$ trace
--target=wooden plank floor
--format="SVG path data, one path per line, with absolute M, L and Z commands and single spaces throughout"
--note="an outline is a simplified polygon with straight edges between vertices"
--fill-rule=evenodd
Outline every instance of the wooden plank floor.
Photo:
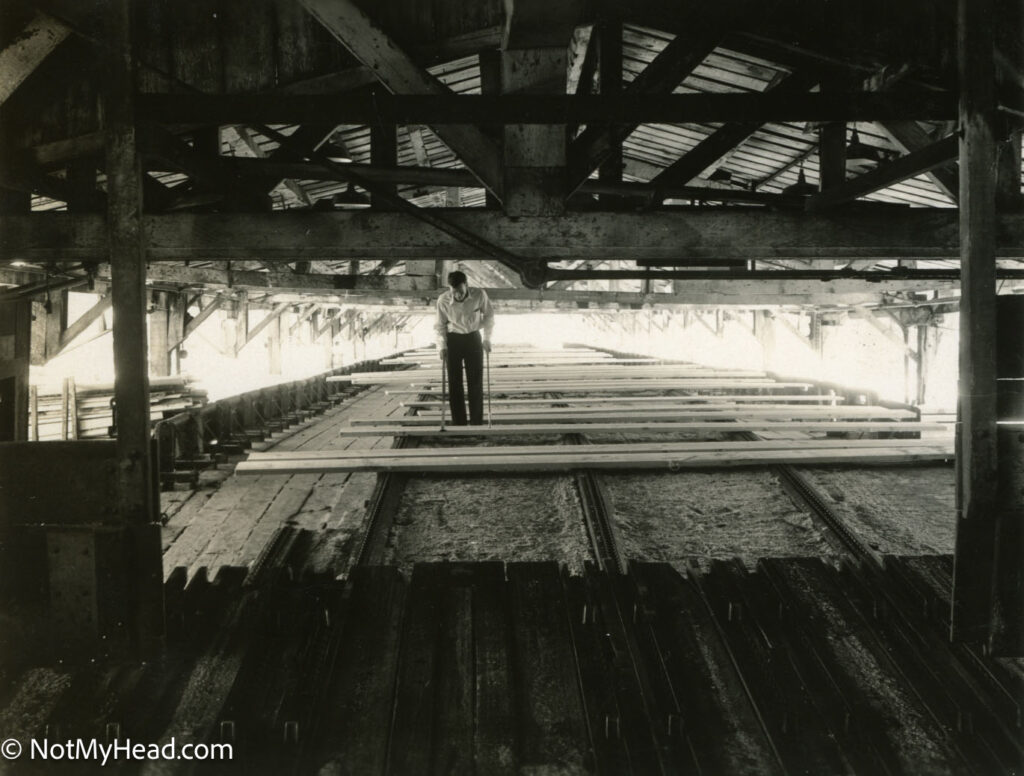
M 164 529 L 164 567 L 165 579 L 176 566 L 188 567 L 190 578 L 199 567 L 247 566 L 254 561 L 281 526 L 288 525 L 330 532 L 334 541 L 340 541 L 355 530 L 363 514 L 363 504 L 373 491 L 376 475 L 361 473 L 319 473 L 289 475 L 273 474 L 242 478 L 226 471 L 215 475 L 212 485 L 190 493 L 172 492 L 161 494 L 165 513 L 170 517 Z M 375 387 L 316 417 L 265 449 L 283 452 L 365 450 L 390 447 L 394 438 L 388 436 L 356 438 L 339 435 L 353 418 L 370 414 L 397 416 L 405 412 L 396 398 Z

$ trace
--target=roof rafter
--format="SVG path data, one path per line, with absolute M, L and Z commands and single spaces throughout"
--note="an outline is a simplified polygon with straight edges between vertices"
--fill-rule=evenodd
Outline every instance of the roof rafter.
M 304 7 L 361 62 L 372 70 L 380 82 L 391 91 L 400 94 L 442 96 L 451 94 L 450 90 L 430 75 L 412 60 L 390 37 L 350 0 L 299 0 Z M 492 193 L 501 198 L 503 190 L 500 156 L 497 147 L 478 127 L 466 124 L 452 124 L 434 123 L 431 128 L 454 151 Z

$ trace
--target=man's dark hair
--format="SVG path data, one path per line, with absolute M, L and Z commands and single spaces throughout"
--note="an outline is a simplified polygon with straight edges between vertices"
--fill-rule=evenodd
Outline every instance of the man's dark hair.
M 467 283 L 467 277 L 465 273 L 456 269 L 448 274 L 447 279 L 449 286 L 455 287 L 461 284 Z

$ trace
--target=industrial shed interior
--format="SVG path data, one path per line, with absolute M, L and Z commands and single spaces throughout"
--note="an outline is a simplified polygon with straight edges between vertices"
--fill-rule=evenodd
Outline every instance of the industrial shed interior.
M 417 774 L 1019 774 L 1024 772 L 1024 231 L 1021 148 L 1024 107 L 1024 10 L 1018 0 L 656 2 L 645 0 L 4 0 L 0 6 L 0 763 L 0 773 L 100 772 L 99 746 L 141 743 L 150 755 L 113 750 L 120 773 Z M 452 426 L 435 333 L 435 303 L 453 269 L 487 293 L 497 311 L 483 425 Z

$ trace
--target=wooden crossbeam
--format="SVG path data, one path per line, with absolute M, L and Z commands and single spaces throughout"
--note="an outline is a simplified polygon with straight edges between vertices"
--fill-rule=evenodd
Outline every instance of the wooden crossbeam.
M 300 326 L 308 320 L 319 308 L 317 304 L 309 304 L 302 307 L 289 328 L 288 335 L 293 336 Z
M 896 345 L 914 360 L 918 360 L 918 354 L 903 338 L 897 335 L 888 327 L 882 324 L 871 310 L 861 307 L 854 307 L 851 312 L 857 317 L 865 321 L 882 334 L 890 341 Z
M 265 95 L 139 94 L 140 118 L 165 124 L 302 124 L 321 121 L 342 124 L 428 124 L 436 131 L 450 121 L 458 125 L 513 124 L 667 123 L 796 122 L 950 120 L 956 115 L 956 99 L 946 94 L 925 91 L 908 94 L 857 92 L 802 93 L 780 97 L 768 93 L 687 93 L 609 97 L 594 95 L 453 94 L 443 87 L 428 94 L 417 91 L 422 87 L 405 84 L 396 94 L 348 95 L 344 100 L 322 95 L 280 95 L 269 101 Z M 469 147 L 466 153 L 478 161 L 478 171 L 494 167 L 488 158 L 493 146 Z M 307 0 L 331 7 L 337 6 L 329 0 Z
M 109 294 L 102 297 L 77 319 L 67 327 L 64 331 L 60 332 L 59 346 L 54 356 L 65 350 L 112 306 L 112 298 Z
M 927 446 L 885 446 L 844 449 L 825 448 L 704 452 L 692 451 L 617 453 L 591 453 L 582 448 L 551 455 L 451 455 L 409 458 L 369 458 L 242 462 L 235 467 L 238 474 L 304 474 L 352 471 L 401 472 L 540 471 L 569 471 L 580 468 L 597 469 L 658 469 L 674 471 L 689 469 L 785 464 L 821 465 L 839 463 L 853 463 L 861 465 L 878 465 L 949 460 L 953 454 L 952 445 L 937 443 Z
M 922 150 L 932 144 L 933 140 L 917 121 L 911 120 L 895 121 L 878 121 L 879 127 L 893 143 L 905 153 L 911 153 Z M 932 168 L 925 173 L 931 182 L 954 203 L 959 202 L 959 174 L 957 168 L 951 164 L 950 165 Z
M 771 257 L 778 259 L 958 258 L 956 212 L 933 209 L 907 209 L 822 215 L 737 209 L 716 212 L 568 213 L 557 218 L 512 217 L 474 207 L 445 211 L 445 219 L 512 250 L 525 259 L 622 258 L 639 259 L 717 258 L 740 259 Z M 363 212 L 301 213 L 292 212 L 269 214 L 160 214 L 142 219 L 151 260 L 223 260 L 255 257 L 267 261 L 293 262 L 306 257 L 325 260 L 360 258 L 490 258 L 460 240 L 438 230 L 424 229 L 420 220 L 407 214 Z M 41 213 L 0 216 L 0 258 L 45 261 L 97 260 L 105 249 L 105 224 L 101 216 L 92 214 Z M 1003 213 L 997 220 L 997 257 L 1024 259 L 1024 215 Z
M 418 65 L 376 24 L 351 0 L 301 0 L 304 7 L 364 65 L 370 68 L 381 83 L 396 94 L 425 96 L 429 99 L 446 98 L 451 91 Z M 479 129 L 470 123 L 448 124 L 449 115 L 430 122 L 402 122 L 431 124 L 434 131 L 463 161 L 485 186 L 500 199 L 503 188 L 500 158 L 495 144 Z M 387 123 L 379 119 L 360 123 L 368 124 Z M 260 120 L 256 122 L 234 122 L 239 123 L 278 123 Z
M 670 94 L 714 49 L 728 28 L 741 13 L 749 10 L 750 3 L 728 0 L 703 8 L 661 52 L 637 76 L 623 92 L 626 97 L 648 94 Z M 569 149 L 568 194 L 576 190 L 636 127 L 639 122 L 628 122 L 620 125 L 592 124 L 573 142 Z M 602 80 L 602 92 L 608 92 Z M 621 24 L 617 28 L 621 36 Z
M 262 159 L 267 157 L 266 153 L 256 140 L 254 133 L 250 128 L 244 126 L 226 127 L 225 132 L 229 144 L 237 155 L 254 157 Z M 285 187 L 293 194 L 300 203 L 306 206 L 312 206 L 313 201 L 303 185 L 294 179 L 285 177 L 282 182 Z M 319 130 L 315 134 L 321 134 Z M 245 152 L 239 155 L 239 151 Z
M 652 182 L 657 186 L 676 184 L 686 184 L 723 156 L 745 140 L 767 122 L 756 119 L 745 119 L 720 127 L 657 176 Z M 802 72 L 788 76 L 777 85 L 762 93 L 768 99 L 774 99 L 784 103 L 798 95 L 804 94 L 820 80 L 818 73 Z
M 272 323 L 278 319 L 290 306 L 287 302 L 277 305 L 261 320 L 253 327 L 249 330 L 244 343 L 237 349 L 240 351 L 253 342 L 260 333 Z
M 181 339 L 170 344 L 170 349 L 180 346 L 192 334 L 215 312 L 220 309 L 223 302 L 222 296 L 218 294 L 211 299 L 207 303 L 200 311 L 198 315 L 193 318 L 185 325 Z
M 0 52 L 0 104 L 4 103 L 11 95 L 39 65 L 71 32 L 70 28 L 58 20 L 38 11 L 21 31 Z
M 820 211 L 853 200 L 929 171 L 956 159 L 958 153 L 959 137 L 952 135 L 941 140 L 912 152 L 896 160 L 878 167 L 864 174 L 848 180 L 816 195 L 807 198 L 806 209 L 810 212 Z

